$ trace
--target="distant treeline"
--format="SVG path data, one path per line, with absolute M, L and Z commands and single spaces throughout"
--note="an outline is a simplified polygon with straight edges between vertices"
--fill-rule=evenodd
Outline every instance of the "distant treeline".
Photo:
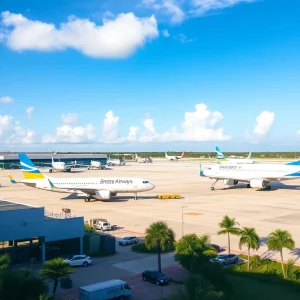
M 109 157 L 116 158 L 126 158 L 131 159 L 129 158 L 134 158 L 136 153 L 141 157 L 145 157 L 162 158 L 165 156 L 165 152 L 106 152 Z M 300 158 L 300 152 L 252 152 L 252 158 L 292 158 L 290 159 Z M 185 158 L 207 158 L 211 157 L 212 158 L 216 156 L 216 152 L 185 152 Z M 223 152 L 225 156 L 229 157 L 230 156 L 236 156 L 247 157 L 250 152 Z M 59 152 L 59 154 L 69 154 L 73 153 L 80 154 L 103 154 L 103 152 Z M 169 151 L 167 155 L 181 155 L 181 152 L 175 152 Z

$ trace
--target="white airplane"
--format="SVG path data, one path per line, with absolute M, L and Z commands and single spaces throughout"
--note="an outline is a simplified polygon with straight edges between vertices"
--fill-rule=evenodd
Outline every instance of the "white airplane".
M 87 167 L 88 170 L 96 169 L 100 169 L 102 170 L 106 169 L 106 165 L 103 165 L 100 161 L 96 161 L 92 160 L 91 161 L 90 165 L 80 164 L 76 164 L 76 165 L 84 167 Z
M 165 158 L 169 160 L 176 160 L 184 158 L 184 152 L 182 152 L 181 156 L 170 156 L 166 153 L 168 152 L 165 152 Z
M 19 157 L 24 177 L 24 180 L 18 182 L 9 175 L 11 183 L 22 183 L 28 186 L 35 188 L 57 192 L 72 193 L 80 194 L 86 196 L 85 201 L 89 201 L 92 199 L 103 200 L 107 200 L 119 193 L 132 193 L 136 196 L 134 198 L 136 201 L 138 192 L 142 192 L 149 191 L 155 188 L 155 185 L 144 179 L 136 178 L 75 178 L 57 178 L 44 176 L 36 167 L 26 154 L 20 153 Z
M 152 163 L 153 161 L 151 157 L 142 157 L 144 158 L 139 157 L 137 153 L 136 152 L 135 157 L 136 162 L 141 163 Z
M 224 164 L 211 166 L 204 170 L 202 168 L 200 164 L 200 176 L 208 177 L 212 180 L 212 184 L 210 189 L 213 190 L 215 185 L 219 180 L 223 180 L 224 185 L 233 186 L 240 182 L 246 183 L 248 188 L 271 189 L 270 182 L 283 181 L 299 178 L 300 176 L 300 161 L 291 162 L 284 165 L 280 164 Z
M 126 163 L 126 161 L 122 161 L 119 159 L 111 159 L 109 156 L 109 159 L 107 161 L 107 165 L 110 166 L 118 166 L 125 165 Z
M 71 167 L 73 167 L 77 164 L 76 161 L 72 164 L 66 164 L 65 162 L 55 161 L 54 160 L 52 156 L 52 162 L 50 163 L 42 163 L 45 165 L 50 165 L 52 166 L 48 169 L 49 173 L 51 173 L 55 171 L 65 172 L 69 172 L 71 171 Z
M 230 156 L 232 157 L 226 158 L 226 157 L 221 151 L 219 147 L 216 147 L 217 158 L 220 163 L 224 163 L 241 164 L 252 164 L 259 163 L 251 158 L 251 151 L 247 157 L 248 158 L 243 158 L 235 156 Z

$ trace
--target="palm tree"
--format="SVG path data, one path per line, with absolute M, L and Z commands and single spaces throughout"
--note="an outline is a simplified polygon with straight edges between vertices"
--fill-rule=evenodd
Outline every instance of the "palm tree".
M 195 258 L 199 258 L 202 255 L 206 257 L 212 256 L 216 255 L 215 249 L 210 245 L 209 246 L 210 241 L 210 237 L 207 235 L 198 236 L 195 234 L 186 234 L 176 243 L 175 248 L 175 259 L 181 263 L 181 265 L 191 271 L 193 271 L 193 266 L 195 266 Z
M 161 252 L 172 248 L 173 245 L 175 240 L 175 234 L 173 230 L 168 227 L 167 223 L 162 221 L 152 223 L 146 230 L 145 243 L 145 245 L 148 249 L 155 248 L 157 249 L 158 259 L 158 268 L 160 272 L 161 270 Z
M 3 254 L 5 255 L 1 255 L 0 258 L 0 273 L 2 273 L 8 270 L 11 260 L 10 262 L 10 258 L 8 254 Z
M 216 234 L 220 235 L 223 234 L 227 234 L 228 238 L 228 253 L 230 253 L 230 234 L 237 235 L 241 234 L 240 233 L 240 229 L 237 227 L 236 226 L 240 224 L 237 222 L 236 222 L 235 218 L 230 218 L 230 217 L 226 215 L 222 218 L 224 219 L 219 223 L 219 227 L 222 229 Z
M 55 258 L 53 259 L 44 263 L 44 268 L 40 270 L 41 276 L 44 279 L 54 282 L 53 291 L 52 293 L 55 294 L 58 284 L 59 279 L 74 272 L 72 267 L 62 258 Z
M 240 238 L 239 244 L 240 250 L 244 244 L 245 245 L 246 245 L 248 249 L 248 264 L 247 262 L 248 272 L 250 269 L 250 251 L 251 249 L 256 250 L 258 250 L 260 241 L 259 242 L 259 237 L 257 233 L 256 232 L 255 228 L 243 227 L 240 232 L 241 237 Z
M 286 249 L 293 250 L 295 247 L 295 243 L 291 235 L 288 231 L 279 229 L 276 230 L 270 233 L 269 238 L 267 243 L 269 251 L 270 250 L 274 250 L 279 252 L 280 254 L 283 277 L 286 278 L 286 277 L 283 260 L 283 248 L 288 248 Z

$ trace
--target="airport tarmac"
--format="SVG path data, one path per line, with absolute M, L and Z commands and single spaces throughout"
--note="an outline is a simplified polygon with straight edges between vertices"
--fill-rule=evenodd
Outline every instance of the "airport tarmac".
M 227 247 L 227 236 L 217 236 L 218 224 L 225 214 L 235 218 L 242 226 L 255 227 L 262 240 L 262 245 L 257 254 L 269 255 L 274 258 L 279 258 L 278 254 L 267 252 L 267 248 L 264 244 L 269 233 L 278 228 L 290 231 L 296 242 L 296 249 L 293 253 L 285 252 L 285 260 L 292 257 L 300 265 L 300 180 L 272 184 L 272 191 L 258 191 L 254 189 L 248 189 L 243 184 L 232 187 L 224 186 L 222 181 L 217 183 L 214 191 L 210 191 L 211 179 L 199 177 L 199 162 L 187 161 L 165 161 L 161 160 L 150 164 L 144 164 L 129 162 L 126 166 L 114 167 L 110 170 L 84 170 L 76 169 L 70 173 L 55 173 L 50 175 L 54 177 L 135 177 L 144 178 L 156 185 L 155 189 L 138 195 L 138 200 L 133 200 L 133 195 L 127 194 L 121 194 L 106 202 L 98 201 L 84 202 L 83 198 L 73 199 L 66 194 L 34 189 L 21 184 L 13 185 L 9 182 L 6 170 L 0 171 L 0 198 L 11 201 L 37 206 L 44 206 L 47 212 L 60 213 L 62 208 L 70 208 L 72 215 L 83 216 L 87 220 L 91 218 L 106 218 L 110 223 L 123 227 L 123 234 L 143 236 L 145 230 L 150 223 L 160 220 L 166 221 L 175 232 L 177 240 L 182 236 L 182 228 L 185 233 L 209 234 L 213 243 Z M 183 199 L 162 200 L 157 199 L 156 195 L 162 193 L 179 193 Z M 21 170 L 9 170 L 16 180 L 22 180 L 23 175 Z M 232 237 L 232 250 L 239 252 L 237 237 Z M 182 221 L 182 209 L 183 213 L 183 224 Z M 246 251 L 245 247 L 242 251 Z

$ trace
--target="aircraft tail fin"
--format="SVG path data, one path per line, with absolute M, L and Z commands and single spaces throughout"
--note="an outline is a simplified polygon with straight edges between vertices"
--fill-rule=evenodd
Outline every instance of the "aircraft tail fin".
M 247 155 L 247 159 L 251 159 L 252 153 L 253 152 L 249 152 L 248 157 Z
M 184 157 L 185 152 L 182 152 L 181 157 L 181 158 L 185 158 Z
M 167 159 L 168 155 L 167 152 L 165 152 L 165 156 Z
M 16 184 L 17 183 L 14 179 L 10 173 L 8 175 L 9 179 L 12 184 Z
M 300 165 L 300 160 L 295 161 L 284 164 L 287 165 Z
M 199 175 L 202 177 L 204 177 L 203 168 L 202 170 L 202 166 L 200 163 L 200 168 Z
M 215 150 L 217 154 L 217 158 L 220 159 L 225 159 L 225 156 L 221 151 L 219 147 L 215 147 L 217 148 Z
M 20 162 L 24 177 L 24 179 L 42 179 L 46 178 L 44 176 L 37 168 L 34 164 L 25 153 L 19 153 L 19 158 Z

